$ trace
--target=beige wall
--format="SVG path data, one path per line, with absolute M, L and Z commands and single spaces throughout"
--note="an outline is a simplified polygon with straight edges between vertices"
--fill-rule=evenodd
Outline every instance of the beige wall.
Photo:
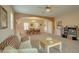
M 65 27 L 66 26 L 72 26 L 77 25 L 79 28 L 79 12 L 73 12 L 71 13 L 62 15 L 61 17 L 56 18 L 55 25 L 55 33 L 57 28 L 57 23 L 58 21 L 62 21 L 62 25 Z
M 8 28 L 4 29 L 0 29 L 0 43 L 4 40 L 10 35 L 13 34 L 13 30 L 11 28 L 11 12 L 13 15 L 13 11 L 11 7 L 12 6 L 8 6 L 6 5 L 4 6 L 3 6 L 6 10 L 8 14 Z
M 77 25 L 79 28 L 79 12 L 75 12 L 68 14 L 64 15 L 60 16 L 62 17 L 56 18 L 56 25 L 57 23 L 57 22 L 61 20 L 62 22 L 63 27 L 64 26 L 68 26 L 66 25 L 71 26 Z

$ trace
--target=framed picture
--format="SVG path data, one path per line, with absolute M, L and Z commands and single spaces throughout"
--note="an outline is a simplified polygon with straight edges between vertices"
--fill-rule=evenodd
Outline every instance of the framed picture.
M 58 21 L 57 24 L 57 26 L 61 26 L 62 25 L 62 21 Z
M 8 21 L 7 16 L 7 12 L 1 5 L 0 8 L 0 29 L 4 29 L 8 27 L 7 23 Z

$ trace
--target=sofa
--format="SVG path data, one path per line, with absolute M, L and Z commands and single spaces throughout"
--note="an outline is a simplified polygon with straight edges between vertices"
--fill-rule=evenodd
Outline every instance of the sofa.
M 32 47 L 31 43 L 29 39 L 27 40 L 23 40 L 23 38 L 20 38 L 22 37 L 18 34 L 14 35 L 12 35 L 7 38 L 1 43 L 0 44 L 0 52 L 3 53 L 37 53 L 38 52 L 37 48 L 32 48 Z M 26 38 L 28 37 L 24 38 L 24 39 L 28 39 Z

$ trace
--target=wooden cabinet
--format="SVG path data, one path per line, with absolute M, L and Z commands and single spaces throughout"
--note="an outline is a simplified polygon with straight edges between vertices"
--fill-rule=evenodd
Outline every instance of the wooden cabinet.
M 64 32 L 63 37 L 67 38 L 70 37 L 73 39 L 71 40 L 77 40 L 77 39 L 79 36 L 79 30 L 78 26 L 74 26 L 72 27 L 66 27 L 68 28 L 64 29 Z

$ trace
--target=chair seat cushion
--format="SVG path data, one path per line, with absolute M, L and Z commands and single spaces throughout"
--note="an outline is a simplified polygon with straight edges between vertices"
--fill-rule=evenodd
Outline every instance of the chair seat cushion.
M 18 50 L 10 46 L 8 46 L 4 48 L 3 53 L 17 53 L 18 51 Z
M 29 40 L 28 40 L 24 42 L 21 42 L 19 49 L 27 48 L 31 48 L 31 44 Z

